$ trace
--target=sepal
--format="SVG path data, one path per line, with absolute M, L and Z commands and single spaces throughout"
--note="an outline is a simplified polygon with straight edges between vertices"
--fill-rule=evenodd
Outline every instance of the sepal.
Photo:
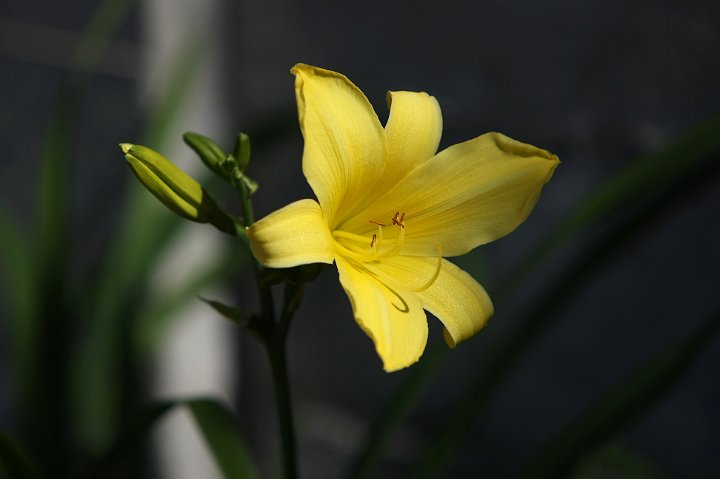
M 219 301 L 209 299 L 198 296 L 198 298 L 213 308 L 218 313 L 222 316 L 250 331 L 252 333 L 263 339 L 269 337 L 270 333 L 270 329 L 269 325 L 257 316 L 248 314 L 241 308 L 230 306 Z

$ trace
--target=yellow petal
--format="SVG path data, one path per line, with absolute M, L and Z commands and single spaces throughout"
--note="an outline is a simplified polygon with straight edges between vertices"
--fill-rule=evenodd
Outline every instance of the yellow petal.
M 350 231 L 363 232 L 371 230 L 363 221 L 390 218 L 396 211 L 405 212 L 405 243 L 403 255 L 435 256 L 438 246 L 442 247 L 443 257 L 463 254 L 478 246 L 508 234 L 527 218 L 538 199 L 543 185 L 550 179 L 559 161 L 556 156 L 547 151 L 517 141 L 498 133 L 488 133 L 472 140 L 449 147 L 416 168 L 392 189 L 380 197 L 375 203 L 345 227 Z
M 484 327 L 494 310 L 491 300 L 482 286 L 470 275 L 449 261 L 443 260 L 442 266 L 437 279 L 429 288 L 419 293 L 419 297 L 424 307 L 441 321 L 445 328 L 444 334 L 445 340 L 450 347 L 454 347 L 461 342 L 471 337 Z M 426 258 L 425 261 L 433 261 Z
M 405 285 L 407 288 L 422 287 L 435 277 L 430 286 L 416 294 L 424 308 L 438 318 L 445 327 L 445 340 L 451 348 L 474 335 L 482 328 L 493 313 L 493 305 L 485 289 L 467 273 L 449 261 L 441 259 L 440 270 L 436 273 L 439 258 L 397 256 L 385 260 L 375 266 L 385 276 L 392 278 L 394 283 Z
M 325 217 L 332 227 L 366 198 L 382 175 L 387 153 L 384 131 L 372 107 L 362 92 L 344 76 L 338 73 L 298 63 L 291 71 L 296 77 L 295 87 L 301 128 L 305 141 L 303 156 L 303 171 L 318 199 Z
M 356 320 L 360 326 L 373 341 L 377 352 L 383 362 L 384 369 L 389 372 L 407 367 L 418 361 L 426 346 L 428 331 L 426 315 L 415 294 L 393 289 L 383 284 L 369 274 L 338 256 L 336 260 L 342 285 L 350 299 Z
M 398 91 L 388 93 L 388 101 L 390 108 L 389 118 L 385 128 L 388 151 L 388 159 L 382 181 L 382 186 L 378 186 L 377 191 L 383 191 L 393 186 L 414 168 L 428 160 L 436 153 L 442 135 L 442 116 L 439 104 L 435 98 L 423 92 L 417 92 Z
M 274 268 L 287 268 L 309 263 L 332 263 L 334 258 L 334 243 L 317 202 L 307 199 L 303 199 L 290 204 L 274 212 L 253 224 L 247 230 L 252 252 L 261 264 Z

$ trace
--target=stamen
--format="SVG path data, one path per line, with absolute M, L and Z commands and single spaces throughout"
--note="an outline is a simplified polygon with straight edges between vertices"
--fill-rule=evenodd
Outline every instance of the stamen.
M 365 236 L 352 233 L 340 230 L 336 230 L 332 232 L 333 236 L 337 237 L 351 240 L 356 241 L 363 242 L 367 241 L 367 237 Z
M 383 243 L 383 229 L 386 225 L 382 221 L 370 220 L 368 222 L 377 225 L 377 232 L 372 234 L 370 245 L 372 252 L 369 253 L 357 243 L 367 242 L 367 236 L 340 230 L 336 230 L 332 231 L 332 235 L 338 248 L 348 257 L 361 262 L 371 262 L 383 258 L 395 256 L 401 252 L 404 244 L 404 232 L 405 226 L 404 221 L 405 213 L 396 212 L 392 219 L 393 224 L 401 227 L 397 236 L 387 240 L 387 244 L 393 246 L 385 251 L 381 251 Z M 341 242 L 340 240 L 350 240 Z
M 377 249 L 375 249 L 370 253 L 364 252 L 360 252 L 353 250 L 339 242 L 335 242 L 335 247 L 339 249 L 341 254 L 346 257 L 350 258 L 362 263 L 366 262 L 373 261 L 378 258 Z
M 418 287 L 414 288 L 406 288 L 410 291 L 415 292 L 421 292 L 429 288 L 435 281 L 438 277 L 441 269 L 442 261 L 442 249 L 439 245 L 437 248 L 438 252 L 437 262 L 435 270 L 431 278 L 422 285 Z
M 391 250 L 385 252 L 380 254 L 379 257 L 386 257 L 393 256 L 397 254 L 401 251 L 404 244 L 404 229 L 401 229 L 394 246 Z

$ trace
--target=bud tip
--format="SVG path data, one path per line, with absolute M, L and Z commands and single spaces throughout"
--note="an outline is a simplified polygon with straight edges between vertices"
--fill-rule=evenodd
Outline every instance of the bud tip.
M 123 153 L 123 154 L 127 154 L 128 152 L 134 145 L 129 143 L 120 143 L 119 145 Z

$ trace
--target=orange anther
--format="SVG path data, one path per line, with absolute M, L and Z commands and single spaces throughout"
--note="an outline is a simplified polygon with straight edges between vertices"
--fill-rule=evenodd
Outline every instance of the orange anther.
M 382 227 L 387 226 L 383 223 L 378 221 L 372 220 L 369 221 L 369 222 L 380 226 Z

